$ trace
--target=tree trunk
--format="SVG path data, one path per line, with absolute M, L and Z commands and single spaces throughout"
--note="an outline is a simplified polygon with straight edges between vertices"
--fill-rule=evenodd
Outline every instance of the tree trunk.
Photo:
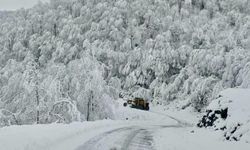
M 93 95 L 93 91 L 91 91 L 90 94 L 88 101 L 87 108 L 87 119 L 86 117 L 87 121 L 90 121 L 90 111 L 93 109 L 89 108 L 92 106 L 91 102 L 92 104 Z
M 179 15 L 181 13 L 182 5 L 182 0 L 178 0 L 178 9 Z
M 39 124 L 40 124 L 40 116 L 39 112 L 40 114 L 39 109 L 39 104 L 40 106 L 39 97 L 38 87 L 36 87 L 36 101 L 37 105 L 36 103 L 37 107 L 36 110 L 37 108 L 36 117 L 36 123 Z M 38 86 L 37 84 L 36 86 Z
M 36 123 L 39 124 L 40 124 L 40 113 L 39 108 L 40 110 L 39 105 L 40 107 L 39 91 L 39 78 L 38 74 L 40 66 L 40 64 L 39 59 L 41 55 L 41 51 L 39 48 L 35 56 L 36 67 L 35 74 L 36 81 L 35 82 L 35 89 L 36 105 L 36 112 L 37 110 L 36 115 Z

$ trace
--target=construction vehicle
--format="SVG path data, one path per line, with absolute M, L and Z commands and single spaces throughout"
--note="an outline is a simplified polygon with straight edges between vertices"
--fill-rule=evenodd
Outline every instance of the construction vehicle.
M 142 98 L 139 98 L 137 97 L 132 100 L 127 100 L 126 104 L 125 102 L 124 104 L 125 108 L 127 105 L 130 105 L 131 108 L 135 108 L 143 110 L 149 110 L 149 105 L 148 101 Z

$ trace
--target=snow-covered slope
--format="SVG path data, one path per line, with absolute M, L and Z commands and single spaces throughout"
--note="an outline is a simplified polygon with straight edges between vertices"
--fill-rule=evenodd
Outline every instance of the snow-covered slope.
M 235 88 L 233 89 L 228 89 L 221 92 L 218 98 L 213 101 L 212 102 L 208 107 L 207 110 L 208 110 L 208 114 L 203 117 L 203 119 L 200 124 L 202 126 L 212 126 L 213 128 L 223 130 L 224 135 L 225 139 L 230 140 L 234 140 L 236 141 L 241 140 L 245 142 L 250 143 L 250 89 L 245 89 Z M 223 118 L 220 112 L 224 110 L 226 110 Z M 210 125 L 207 124 L 210 123 Z
M 218 98 L 211 103 L 207 108 L 208 109 L 214 110 L 217 109 L 223 109 L 228 108 L 228 116 L 227 120 L 228 122 L 232 122 L 245 123 L 250 122 L 250 89 L 245 89 L 236 88 L 232 89 L 228 89 L 221 92 L 219 98 Z
M 167 128 L 160 130 L 156 131 L 154 136 L 154 140 L 156 144 L 156 150 L 249 150 L 250 144 L 242 141 L 235 142 L 231 142 L 225 141 L 221 138 L 221 133 L 217 132 L 213 132 L 210 130 L 198 129 L 196 127 L 192 128 Z

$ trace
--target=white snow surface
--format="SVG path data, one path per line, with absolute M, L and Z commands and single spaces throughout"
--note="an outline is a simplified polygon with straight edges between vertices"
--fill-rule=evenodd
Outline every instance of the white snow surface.
M 221 97 L 213 101 L 208 107 L 208 109 L 214 110 L 217 109 L 223 109 L 228 108 L 228 112 L 229 116 L 228 120 L 240 122 L 238 123 L 244 123 L 248 121 L 250 121 L 250 89 L 242 89 L 232 88 L 234 89 L 229 89 L 225 90 L 220 93 Z
M 250 89 L 246 89 L 234 88 L 232 89 L 227 89 L 223 91 L 220 93 L 220 97 L 213 101 L 208 107 L 208 109 L 213 110 L 218 110 L 228 108 L 228 116 L 226 120 L 220 119 L 215 122 L 216 126 L 220 128 L 221 127 L 226 126 L 227 128 L 226 134 L 231 134 L 230 132 L 239 124 L 241 125 L 240 126 L 233 135 L 233 136 L 237 137 L 241 137 L 241 140 L 245 142 L 250 143 Z
M 80 122 L 69 124 L 32 125 L 14 126 L 0 128 L 0 150 L 78 150 L 82 149 L 87 150 L 87 149 L 100 150 L 110 150 L 110 148 L 123 149 L 134 149 L 136 142 L 140 137 L 145 135 L 149 140 L 152 138 L 150 145 L 152 147 L 145 147 L 145 149 L 166 150 L 166 149 L 173 150 L 200 150 L 221 149 L 234 150 L 238 149 L 243 150 L 249 150 L 250 144 L 243 142 L 232 142 L 224 141 L 221 137 L 221 132 L 214 132 L 209 129 L 197 129 L 194 125 L 197 119 L 191 114 L 189 110 L 180 111 L 168 110 L 160 106 L 155 107 L 151 106 L 152 110 L 146 111 L 138 110 L 122 106 L 123 101 L 119 101 L 119 104 L 116 105 L 116 120 L 106 120 L 91 122 Z M 131 137 L 131 143 L 125 145 L 126 141 Z M 143 131 L 134 137 L 130 136 L 137 133 L 139 131 Z M 142 143 L 141 147 L 146 146 Z M 86 148 L 90 146 L 92 148 Z

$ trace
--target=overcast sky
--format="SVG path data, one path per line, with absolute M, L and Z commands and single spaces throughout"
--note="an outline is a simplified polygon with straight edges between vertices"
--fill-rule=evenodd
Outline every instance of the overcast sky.
M 35 5 L 39 0 L 4 0 L 0 0 L 0 10 L 15 10 L 21 8 L 29 8 Z M 40 0 L 40 1 L 44 2 L 48 2 L 50 0 Z

